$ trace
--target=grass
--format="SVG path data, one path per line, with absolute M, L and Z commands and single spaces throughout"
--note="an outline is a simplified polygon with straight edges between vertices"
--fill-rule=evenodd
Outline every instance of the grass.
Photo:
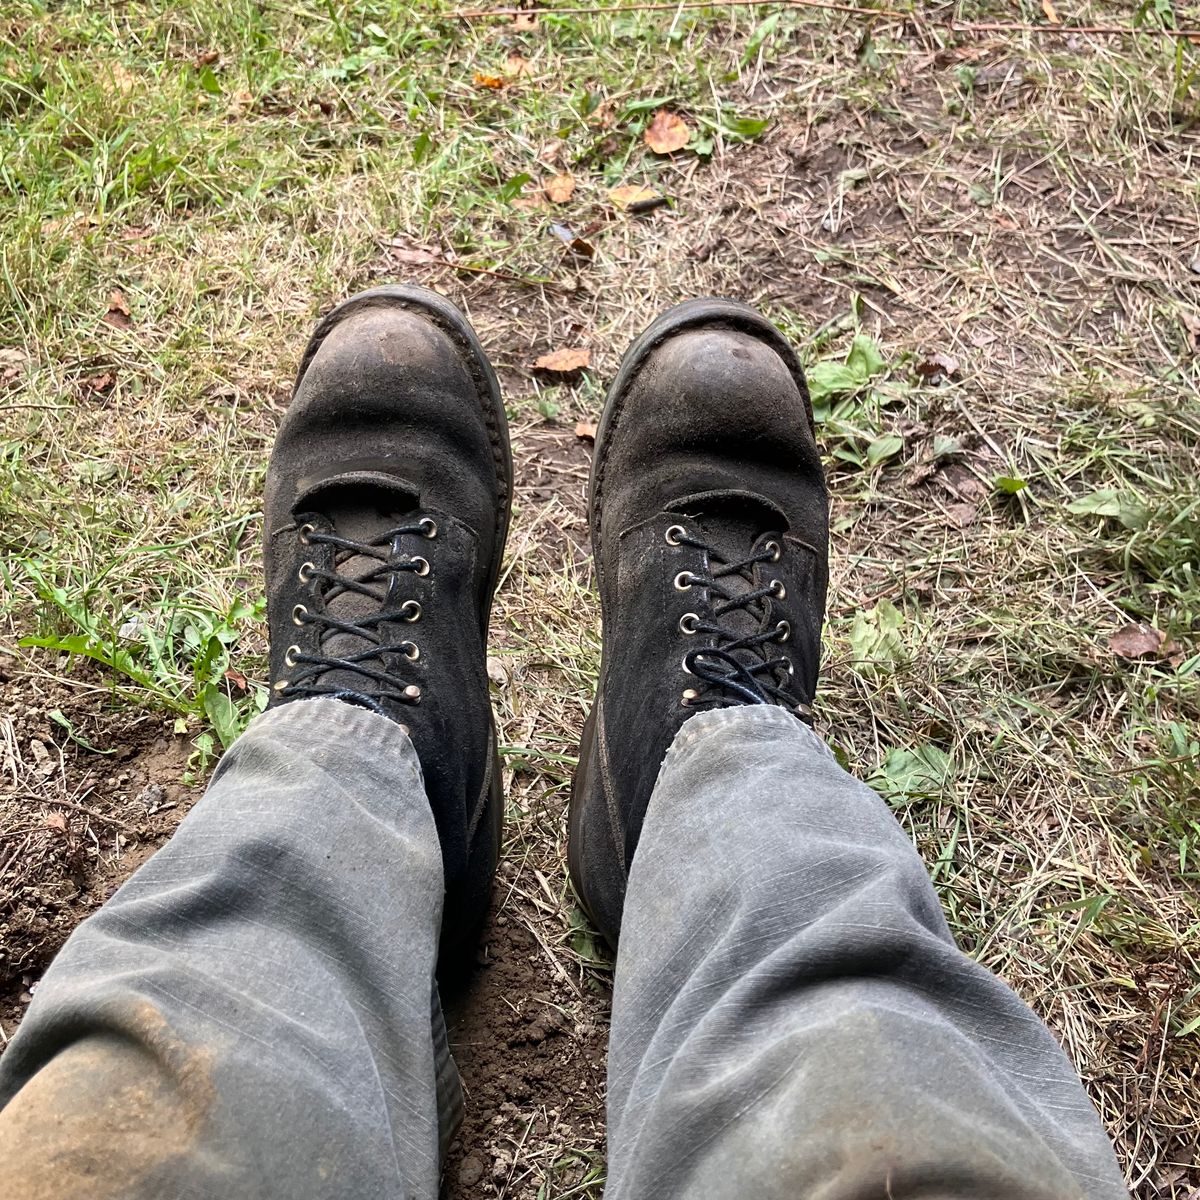
M 65 718 L 96 746 L 124 722 L 158 723 L 196 742 L 195 779 L 261 703 L 265 665 L 258 515 L 267 450 L 312 319 L 337 299 L 371 282 L 402 277 L 437 285 L 468 309 L 503 376 L 521 476 L 494 651 L 511 810 L 507 915 L 528 925 L 578 987 L 561 1000 L 578 1021 L 603 1022 L 606 967 L 570 905 L 562 868 L 564 790 L 600 654 L 583 510 L 587 460 L 572 426 L 594 418 L 623 347 L 666 303 L 711 290 L 759 303 L 800 346 L 812 374 L 834 496 L 834 569 L 820 722 L 846 763 L 886 794 L 925 854 L 959 942 L 1011 982 L 1052 1024 L 1084 1074 L 1138 1197 L 1183 1197 L 1197 1184 L 1200 895 L 1200 585 L 1199 220 L 1197 48 L 1182 40 L 950 35 L 930 25 L 767 8 L 542 16 L 530 29 L 510 20 L 454 21 L 448 4 L 197 1 L 184 6 L 15 3 L 0 27 L 0 383 L 3 606 L 15 704 L 55 687 L 80 689 Z M 595 1119 L 560 1114 L 533 1138 L 524 1112 L 509 1121 L 509 1196 L 599 1195 L 603 1134 Z M 15 845 L 38 802 L 37 760 L 14 732 L 0 832 Z M 578 384 L 553 386 L 530 373 L 534 357 L 565 345 L 589 348 L 593 364 Z M 688 151 L 652 155 L 641 135 L 664 104 L 694 130 Z M 1134 661 L 1113 653 L 1108 638 L 1131 622 L 1160 631 L 1162 651 Z M 614 210 L 610 188 L 653 186 L 671 203 L 643 216 Z M 66 747 L 67 782 L 89 770 L 89 751 L 50 721 L 41 740 Z M 1196 6 L 1141 5 L 1138 21 L 1200 25 Z M 1091 2 L 1059 11 L 1065 21 L 1133 21 L 1131 13 Z M 576 180 L 569 202 L 549 204 L 539 185 L 559 173 Z M 1013 7 L 958 5 L 961 19 L 1014 19 Z M 114 851 L 83 840 L 91 870 Z M 1023 2 L 1016 19 L 1044 22 L 1042 6 Z M 52 874 L 57 842 L 34 840 Z

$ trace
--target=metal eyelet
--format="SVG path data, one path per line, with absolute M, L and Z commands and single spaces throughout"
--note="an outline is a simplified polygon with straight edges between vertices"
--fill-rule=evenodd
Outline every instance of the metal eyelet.
M 699 621 L 699 616 L 695 613 L 689 612 L 683 614 L 680 619 L 678 625 L 680 632 L 688 636 L 696 634 Z
M 676 590 L 683 591 L 690 589 L 695 579 L 689 571 L 681 571 L 675 577 L 673 582 Z
M 399 729 L 406 735 L 411 735 L 411 729 L 407 724 L 403 723 L 398 723 Z
M 298 664 L 294 655 L 299 655 L 301 652 L 299 645 L 290 645 L 285 652 L 284 661 L 287 666 L 294 667 Z
M 790 639 L 791 633 L 791 624 L 786 620 L 780 620 L 776 627 L 775 640 L 782 642 L 786 642 Z
M 292 618 L 293 625 L 303 626 L 306 622 L 301 619 L 302 615 L 307 615 L 309 610 L 302 604 L 296 604 L 293 609 Z
M 664 536 L 667 543 L 673 546 L 678 546 L 681 539 L 687 537 L 687 531 L 683 526 L 675 524 L 669 527 L 665 532 Z
M 770 552 L 772 562 L 778 562 L 782 556 L 782 548 L 779 542 L 773 538 L 764 543 L 763 549 Z
M 416 569 L 416 575 L 423 577 L 428 576 L 430 572 L 430 564 L 428 560 L 421 556 L 414 556 L 411 561 L 415 564 L 420 564 Z
M 412 623 L 419 621 L 422 615 L 422 607 L 419 602 L 412 600 L 407 600 L 401 606 L 399 614 L 401 620 Z
M 286 679 L 279 679 L 273 685 L 273 689 L 276 691 L 282 691 L 290 685 L 290 681 Z
M 420 686 L 414 684 L 406 686 L 403 691 L 403 695 L 407 698 L 416 702 L 420 700 L 422 693 Z
M 423 536 L 428 539 L 432 539 L 436 537 L 438 533 L 438 528 L 437 524 L 432 518 L 424 517 L 418 523 L 423 532 Z
M 311 544 L 311 536 L 315 531 L 315 526 L 310 523 L 304 523 L 299 530 L 299 539 L 301 543 L 307 545 Z
M 796 715 L 806 717 L 811 717 L 813 713 L 812 707 L 809 705 L 804 703 L 800 703 L 795 706 L 793 710 Z
M 694 671 L 688 666 L 687 659 L 687 655 L 685 655 L 682 661 L 682 670 L 686 673 L 690 675 L 694 675 Z
M 698 698 L 699 692 L 695 689 L 689 688 L 682 691 L 680 702 L 681 706 L 690 706 L 692 702 Z
M 300 582 L 306 584 L 310 582 L 312 578 L 312 573 L 316 568 L 315 564 L 311 561 L 307 561 L 301 565 L 298 571 L 298 578 Z
M 398 649 L 403 653 L 405 657 L 411 661 L 416 661 L 420 656 L 420 651 L 418 646 L 413 641 L 406 641 L 399 644 Z
M 787 663 L 787 672 L 790 677 L 795 675 L 795 670 L 794 666 L 790 660 Z
M 771 594 L 780 599 L 786 598 L 786 588 L 783 582 L 778 579 L 774 579 L 770 582 L 769 589 Z

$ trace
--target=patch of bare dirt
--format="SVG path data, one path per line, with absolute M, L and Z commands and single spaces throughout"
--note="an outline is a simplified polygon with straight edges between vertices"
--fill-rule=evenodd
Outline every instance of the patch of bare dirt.
M 35 674 L 13 675 L 0 684 L 0 1027 L 4 1034 L 0 1047 L 14 1031 L 43 971 L 75 926 L 97 909 L 146 858 L 168 838 L 199 793 L 180 783 L 190 751 L 190 739 L 172 733 L 172 720 L 112 707 L 109 691 L 89 681 L 85 670 L 76 681 Z

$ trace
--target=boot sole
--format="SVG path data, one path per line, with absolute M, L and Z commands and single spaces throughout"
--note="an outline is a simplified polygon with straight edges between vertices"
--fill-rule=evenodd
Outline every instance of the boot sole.
M 312 359 L 330 332 L 347 317 L 369 308 L 399 308 L 418 313 L 446 335 L 459 350 L 474 383 L 491 444 L 497 483 L 496 552 L 490 565 L 488 602 L 481 618 L 485 644 L 510 525 L 513 484 L 513 465 L 505 411 L 496 374 L 468 320 L 453 303 L 431 290 L 414 285 L 390 284 L 368 289 L 341 302 L 320 320 L 303 354 L 294 389 L 299 386 Z M 489 899 L 475 923 L 441 942 L 439 949 L 438 975 L 445 991 L 458 990 L 472 971 L 470 955 L 477 943 L 490 908 L 490 894 L 503 836 L 504 804 L 502 774 L 493 711 L 492 722 L 493 761 L 486 808 L 477 820 L 476 829 L 486 819 L 490 825 Z
M 737 330 L 764 342 L 779 355 L 797 384 L 804 401 L 810 429 L 816 431 L 810 398 L 803 371 L 792 347 L 769 320 L 742 302 L 713 297 L 689 300 L 667 310 L 638 337 L 626 353 L 608 392 L 596 433 L 589 493 L 589 527 L 598 587 L 604 586 L 600 532 L 603 492 L 603 474 L 609 440 L 618 428 L 627 387 L 655 350 L 671 338 L 685 332 L 708 328 Z M 594 703 L 581 736 L 579 762 L 572 783 L 568 816 L 568 866 L 573 889 L 592 925 L 600 929 L 587 895 L 585 864 L 581 860 L 580 839 L 584 807 L 600 783 L 592 780 L 592 752 L 596 735 Z

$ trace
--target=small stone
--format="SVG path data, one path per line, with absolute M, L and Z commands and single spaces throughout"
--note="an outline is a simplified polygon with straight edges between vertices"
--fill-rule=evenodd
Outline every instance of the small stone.
M 479 1183 L 484 1176 L 484 1163 L 476 1155 L 469 1155 L 461 1161 L 459 1168 L 459 1184 L 464 1187 L 472 1187 Z

